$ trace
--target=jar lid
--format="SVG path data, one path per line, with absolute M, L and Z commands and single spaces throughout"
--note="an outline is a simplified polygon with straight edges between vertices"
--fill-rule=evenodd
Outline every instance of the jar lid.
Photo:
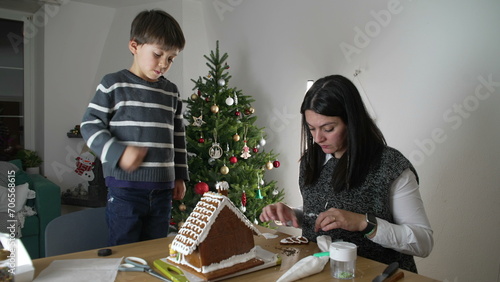
M 334 260 L 346 262 L 356 260 L 357 256 L 357 247 L 355 244 L 348 242 L 333 242 L 330 246 L 330 258 Z

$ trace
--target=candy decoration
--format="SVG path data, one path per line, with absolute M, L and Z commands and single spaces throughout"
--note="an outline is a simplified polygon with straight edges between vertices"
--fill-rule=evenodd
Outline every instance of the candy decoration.
M 195 189 L 195 193 L 200 194 L 198 195 L 203 195 L 205 193 L 209 191 L 209 187 L 207 183 L 199 181 L 194 187 Z
M 275 168 L 279 168 L 280 166 L 280 162 L 277 160 L 276 159 L 273 163 L 273 165 Z

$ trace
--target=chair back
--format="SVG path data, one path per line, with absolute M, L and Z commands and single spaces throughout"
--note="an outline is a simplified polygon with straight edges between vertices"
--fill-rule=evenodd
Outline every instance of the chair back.
M 98 208 L 90 208 L 79 211 L 69 213 L 53 219 L 47 226 L 45 232 L 45 253 L 47 257 L 69 253 L 105 247 L 108 245 L 108 230 L 106 220 L 106 207 L 100 207 Z

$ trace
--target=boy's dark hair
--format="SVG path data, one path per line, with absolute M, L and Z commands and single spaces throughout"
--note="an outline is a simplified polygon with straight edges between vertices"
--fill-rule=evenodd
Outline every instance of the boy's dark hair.
M 138 14 L 133 21 L 131 25 L 130 40 L 134 40 L 139 44 L 156 44 L 162 46 L 161 48 L 165 50 L 170 50 L 175 48 L 181 51 L 185 45 L 185 39 L 181 28 L 177 21 L 172 16 L 166 12 L 161 10 L 147 10 Z

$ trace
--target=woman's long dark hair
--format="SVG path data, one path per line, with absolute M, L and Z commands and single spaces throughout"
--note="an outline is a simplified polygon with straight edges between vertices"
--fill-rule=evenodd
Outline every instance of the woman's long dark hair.
M 340 75 L 332 75 L 317 80 L 307 92 L 300 109 L 302 116 L 302 135 L 301 146 L 302 154 L 301 159 L 302 165 L 305 169 L 304 179 L 306 185 L 314 183 L 318 178 L 326 156 L 319 145 L 315 143 L 308 127 L 305 117 L 305 110 L 311 110 L 318 114 L 326 116 L 335 116 L 341 118 L 347 127 L 347 149 L 341 158 L 332 175 L 332 184 L 335 192 L 355 187 L 363 182 L 370 166 L 386 144 L 384 136 L 368 114 L 358 91 L 353 83 L 348 79 Z

